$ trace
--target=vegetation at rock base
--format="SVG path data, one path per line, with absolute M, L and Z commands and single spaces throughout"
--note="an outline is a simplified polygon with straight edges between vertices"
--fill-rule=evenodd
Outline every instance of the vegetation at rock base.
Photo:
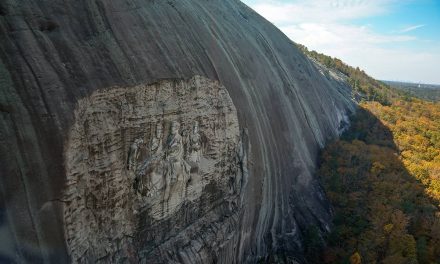
M 361 95 L 362 100 L 358 111 L 352 118 L 351 127 L 339 140 L 329 145 L 322 151 L 319 175 L 327 195 L 333 206 L 334 212 L 334 226 L 327 238 L 321 255 L 308 260 L 314 263 L 440 263 L 440 104 L 416 99 L 373 79 L 358 69 L 354 69 L 338 60 L 300 47 L 308 55 L 330 68 L 344 73 L 355 91 Z
M 364 263 L 437 263 L 440 259 L 440 212 L 439 208 L 440 190 L 440 105 L 419 101 L 396 101 L 390 106 L 384 106 L 376 102 L 363 103 L 353 122 L 350 130 L 346 132 L 342 139 L 328 146 L 322 153 L 322 164 L 319 172 L 328 197 L 334 207 L 334 228 L 328 239 L 328 246 L 321 259 L 327 263 L 353 263 L 351 255 L 358 253 Z

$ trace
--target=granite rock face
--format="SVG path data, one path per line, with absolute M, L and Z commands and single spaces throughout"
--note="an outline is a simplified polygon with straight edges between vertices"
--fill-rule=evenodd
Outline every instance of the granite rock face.
M 21 1 L 5 0 L 0 3 L 0 236 L 0 261 L 61 263 L 65 262 L 224 263 L 258 262 L 272 255 L 281 255 L 302 263 L 304 232 L 312 225 L 324 232 L 328 230 L 331 216 L 327 201 L 314 175 L 317 153 L 325 143 L 337 137 L 347 123 L 347 117 L 355 108 L 349 87 L 342 78 L 326 71 L 303 55 L 280 31 L 237 0 L 183 0 L 155 1 L 135 0 L 93 1 L 29 0 Z

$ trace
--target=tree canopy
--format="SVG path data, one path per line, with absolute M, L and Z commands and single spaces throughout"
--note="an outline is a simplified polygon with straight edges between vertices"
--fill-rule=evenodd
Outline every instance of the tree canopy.
M 334 208 L 334 219 L 332 231 L 324 240 L 320 248 L 322 254 L 315 254 L 308 260 L 315 263 L 440 263 L 440 104 L 417 99 L 370 77 L 360 69 L 350 67 L 340 60 L 309 50 L 299 44 L 300 49 L 307 55 L 329 68 L 340 72 L 345 75 L 354 92 L 360 94 L 362 98 L 357 113 L 351 117 L 351 128 L 342 135 L 341 139 L 325 147 L 322 152 L 320 168 L 318 173 L 328 198 Z

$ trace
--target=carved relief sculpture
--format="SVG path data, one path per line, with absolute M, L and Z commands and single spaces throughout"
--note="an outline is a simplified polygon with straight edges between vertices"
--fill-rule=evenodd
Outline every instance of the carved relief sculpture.
M 158 158 L 159 155 L 161 155 L 162 149 L 162 127 L 163 125 L 161 121 L 158 121 L 156 127 L 156 134 L 152 139 L 150 145 L 150 155 L 153 156 L 155 157 L 153 158 Z
M 153 136 L 150 142 L 148 155 L 136 172 L 135 184 L 135 188 L 143 195 L 149 197 L 154 196 L 159 191 L 164 188 L 165 180 L 164 182 L 163 159 L 164 154 L 162 150 L 162 139 L 163 135 L 162 128 L 162 123 L 160 120 L 156 125 L 156 131 L 155 136 Z
M 189 158 L 191 162 L 196 163 L 196 164 L 200 162 L 201 154 L 201 137 L 199 133 L 199 125 L 198 121 L 195 121 L 194 124 L 192 132 L 189 139 L 190 141 L 190 153 Z
M 136 139 L 132 144 L 130 147 L 130 148 L 128 156 L 127 169 L 130 170 L 136 170 L 137 162 L 140 153 L 139 149 L 141 145 L 142 143 L 143 145 L 143 140 L 141 139 Z
M 161 247 L 170 242 L 172 237 L 186 245 L 193 245 L 188 239 L 203 241 L 203 239 L 185 235 L 185 230 L 200 229 L 200 236 L 204 236 L 204 222 L 194 221 L 194 216 L 207 217 L 210 223 L 228 221 L 234 226 L 239 203 L 242 178 L 246 171 L 246 152 L 241 146 L 239 125 L 236 110 L 226 89 L 217 82 L 197 76 L 189 80 L 167 80 L 150 85 L 116 88 L 97 92 L 79 104 L 66 153 L 66 167 L 68 183 L 65 193 L 64 219 L 66 227 L 66 241 L 73 263 L 120 263 L 127 260 L 127 252 L 131 252 L 140 239 L 146 247 L 133 253 L 140 263 L 151 260 L 153 255 L 161 253 Z M 131 142 L 127 151 L 126 142 Z
M 164 195 L 164 200 L 166 201 L 169 199 L 171 187 L 172 184 L 177 183 L 184 186 L 189 179 L 190 166 L 184 159 L 184 149 L 182 137 L 179 133 L 180 125 L 177 121 L 173 121 L 171 125 L 170 135 L 167 144 L 167 148 L 166 159 L 167 163 L 166 176 L 166 189 Z

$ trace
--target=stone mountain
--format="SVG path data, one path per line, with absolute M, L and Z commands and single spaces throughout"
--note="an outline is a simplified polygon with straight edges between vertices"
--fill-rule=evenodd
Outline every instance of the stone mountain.
M 312 225 L 325 233 L 330 228 L 331 214 L 328 203 L 314 175 L 317 153 L 328 141 L 336 138 L 347 123 L 347 117 L 355 108 L 350 88 L 340 77 L 328 73 L 300 52 L 285 35 L 238 0 L 66 0 L 3 0 L 0 4 L 0 168 L 0 221 L 1 229 L 0 260 L 39 263 L 113 263 L 237 263 L 265 261 L 272 256 L 282 256 L 285 261 L 303 262 L 303 244 L 305 231 Z

